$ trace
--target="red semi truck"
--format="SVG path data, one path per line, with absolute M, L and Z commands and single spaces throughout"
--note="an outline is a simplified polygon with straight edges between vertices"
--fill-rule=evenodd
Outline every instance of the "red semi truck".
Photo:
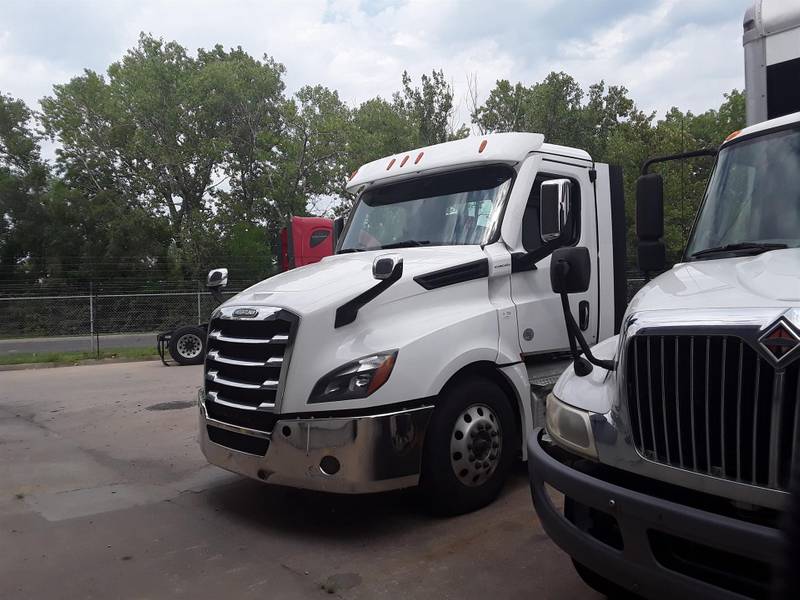
M 307 217 L 291 216 L 289 225 L 280 229 L 277 252 L 279 269 L 284 271 L 318 262 L 324 257 L 333 254 L 336 224 L 333 220 L 321 217 Z M 186 325 L 157 335 L 157 348 L 163 363 L 168 366 L 167 353 L 179 365 L 201 364 L 204 360 L 207 329 L 208 323 L 202 323 L 195 325 Z

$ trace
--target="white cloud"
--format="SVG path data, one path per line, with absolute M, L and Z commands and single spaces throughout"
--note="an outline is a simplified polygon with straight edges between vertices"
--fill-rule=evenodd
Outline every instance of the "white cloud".
M 565 0 L 470 2 L 411 0 L 360 2 L 356 0 L 237 1 L 187 0 L 133 2 L 88 0 L 65 3 L 6 0 L 4 20 L 0 25 L 0 91 L 23 98 L 32 106 L 57 83 L 66 81 L 86 67 L 102 71 L 135 43 L 140 30 L 177 41 L 191 50 L 220 43 L 227 47 L 240 45 L 254 56 L 269 54 L 287 66 L 287 87 L 293 91 L 305 84 L 321 83 L 338 90 L 344 100 L 355 104 L 377 95 L 388 97 L 400 87 L 400 75 L 405 68 L 415 77 L 434 68 L 443 68 L 463 103 L 467 76 L 475 73 L 484 95 L 499 77 L 531 83 L 553 70 L 566 70 L 586 86 L 602 78 L 608 83 L 625 85 L 643 109 L 663 112 L 673 105 L 698 111 L 720 105 L 722 93 L 743 85 L 741 38 L 741 17 L 750 0 L 648 0 L 611 0 L 588 3 Z

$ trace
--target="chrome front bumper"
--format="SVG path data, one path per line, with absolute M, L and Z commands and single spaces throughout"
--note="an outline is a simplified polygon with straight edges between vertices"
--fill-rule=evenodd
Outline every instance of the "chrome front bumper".
M 365 493 L 412 487 L 418 485 L 424 438 L 433 407 L 429 406 L 367 416 L 290 418 L 276 422 L 271 432 L 263 432 L 221 422 L 207 417 L 205 393 L 201 389 L 198 397 L 200 442 L 203 453 L 209 462 L 230 471 L 273 484 L 339 493 Z M 241 440 L 267 447 L 263 455 L 238 450 L 213 441 L 209 438 L 209 428 L 223 431 L 222 436 L 231 434 Z M 221 432 L 212 430 L 218 440 Z

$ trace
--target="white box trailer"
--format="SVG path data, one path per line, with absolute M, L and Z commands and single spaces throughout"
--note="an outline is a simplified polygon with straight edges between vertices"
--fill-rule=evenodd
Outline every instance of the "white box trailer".
M 747 110 L 747 124 L 750 125 L 800 111 L 800 0 L 759 0 L 745 13 L 743 40 L 744 49 Z

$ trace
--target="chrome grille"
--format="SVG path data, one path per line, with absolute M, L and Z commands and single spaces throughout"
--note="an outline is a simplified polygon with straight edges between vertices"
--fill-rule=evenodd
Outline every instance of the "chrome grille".
M 233 318 L 233 308 L 226 308 L 218 312 L 210 321 L 205 366 L 206 409 L 211 419 L 269 432 L 277 418 L 274 413 L 279 402 L 282 385 L 298 320 L 293 314 L 283 310 L 264 307 L 258 309 L 261 314 L 254 318 Z
M 628 344 L 626 378 L 628 408 L 635 446 L 642 456 L 656 462 L 712 476 L 780 490 L 787 490 L 793 452 L 800 428 L 800 364 L 796 361 L 780 371 L 744 339 L 731 335 L 655 335 L 647 333 L 634 336 Z

